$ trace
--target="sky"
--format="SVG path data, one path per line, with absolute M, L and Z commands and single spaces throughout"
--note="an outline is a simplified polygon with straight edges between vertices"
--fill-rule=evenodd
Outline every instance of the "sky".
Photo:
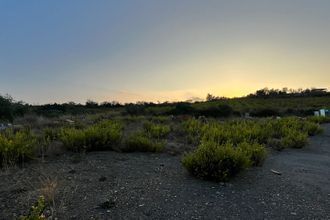
M 208 92 L 219 96 L 235 97 L 245 95 L 261 88 L 283 88 L 330 87 L 330 0 L 128 0 L 31 0 L 27 1 L 11 0 L 0 0 L 0 94 L 10 94 L 15 100 L 22 100 L 31 104 L 60 103 L 71 101 L 84 103 L 88 98 L 99 102 L 106 101 L 132 102 L 139 101 L 175 101 L 196 98 L 205 98 Z

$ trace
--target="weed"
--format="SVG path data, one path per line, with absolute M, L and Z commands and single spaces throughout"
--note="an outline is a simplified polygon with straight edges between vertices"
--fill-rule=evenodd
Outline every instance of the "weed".
M 45 200 L 43 196 L 40 196 L 36 203 L 31 208 L 28 215 L 26 216 L 21 217 L 20 220 L 45 220 L 46 218 L 43 213 L 46 207 L 45 202 Z

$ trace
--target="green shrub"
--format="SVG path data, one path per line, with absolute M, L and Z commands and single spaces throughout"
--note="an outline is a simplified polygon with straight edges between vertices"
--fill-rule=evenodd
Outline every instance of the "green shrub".
M 126 140 L 125 147 L 123 150 L 123 151 L 128 152 L 136 152 L 134 151 L 143 152 L 159 152 L 163 151 L 164 147 L 164 142 L 161 142 L 153 140 L 144 133 L 142 132 L 137 132 L 132 135 Z
M 118 123 L 109 121 L 105 121 L 90 127 L 86 129 L 85 130 L 86 145 L 88 146 L 88 150 L 110 150 L 115 144 L 119 144 L 120 141 L 122 136 L 122 126 Z
M 201 138 L 203 134 L 203 129 L 205 126 L 202 122 L 196 119 L 190 119 L 188 120 L 183 122 L 183 129 L 187 132 L 188 136 L 188 140 L 190 143 L 199 144 Z
M 74 128 L 63 128 L 60 132 L 60 136 L 59 138 L 62 142 L 65 147 L 69 150 L 77 152 L 82 150 L 86 148 L 86 144 L 85 131 L 83 130 L 78 129 Z
M 308 117 L 307 120 L 312 122 L 315 123 L 321 124 L 324 123 L 330 123 L 330 118 L 329 116 L 325 117 L 317 116 L 310 116 L 312 117 Z
M 37 141 L 36 137 L 28 130 L 18 131 L 19 132 L 14 132 L 11 130 L 7 130 L 6 132 L 2 133 L 0 133 L 0 166 L 12 164 L 18 162 L 22 162 L 26 160 L 34 158 L 33 157 L 35 152 Z
M 239 173 L 242 170 L 249 166 L 250 163 L 248 155 L 240 148 L 235 148 L 232 144 L 226 143 L 228 144 L 219 145 L 214 142 L 203 142 L 196 150 L 184 156 L 182 162 L 184 166 L 190 173 L 199 178 L 207 180 L 222 181 L 228 181 L 232 177 Z
M 119 143 L 122 136 L 122 127 L 119 123 L 110 121 L 106 121 L 91 126 L 84 129 L 68 128 L 63 128 L 60 132 L 60 139 L 63 143 L 66 148 L 73 151 L 80 151 L 85 150 L 89 151 L 98 150 L 111 150 L 114 145 Z
M 285 136 L 282 140 L 282 144 L 284 147 L 285 148 L 301 148 L 305 146 L 307 144 L 308 140 L 307 141 L 308 136 L 306 133 L 302 133 L 294 130 L 289 130 Z
M 306 133 L 310 136 L 313 136 L 319 134 L 323 132 L 323 130 L 319 124 L 307 121 L 305 122 L 304 123 L 303 131 L 308 132 Z
M 148 135 L 149 136 L 153 138 L 160 139 L 165 138 L 169 134 L 171 130 L 169 125 L 156 124 L 149 122 L 145 122 L 144 125 L 143 124 L 145 130 Z
M 43 130 L 44 136 L 44 138 L 49 140 L 52 141 L 59 139 L 61 130 L 60 128 L 52 128 L 48 127 Z
M 264 146 L 260 144 L 256 143 L 252 143 L 252 144 L 245 142 L 241 143 L 237 146 L 237 147 L 241 149 L 249 158 L 250 162 L 251 160 L 251 165 L 256 166 L 261 166 L 266 158 L 267 156 L 267 152 Z

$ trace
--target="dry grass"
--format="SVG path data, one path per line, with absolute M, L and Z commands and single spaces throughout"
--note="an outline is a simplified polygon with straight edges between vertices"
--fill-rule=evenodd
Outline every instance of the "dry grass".
M 50 203 L 51 205 L 55 207 L 55 199 L 57 194 L 58 188 L 58 183 L 57 178 L 53 178 L 47 177 L 43 179 L 41 179 L 41 187 L 40 191 L 42 195 L 43 196 L 44 196 L 46 202 Z

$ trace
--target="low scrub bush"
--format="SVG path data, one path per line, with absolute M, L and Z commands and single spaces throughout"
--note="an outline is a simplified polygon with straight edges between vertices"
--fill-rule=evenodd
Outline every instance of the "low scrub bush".
M 235 148 L 232 144 L 226 143 L 228 144 L 219 145 L 214 142 L 203 142 L 196 150 L 184 156 L 182 161 L 183 165 L 190 173 L 199 178 L 207 180 L 220 181 L 228 181 L 232 177 L 239 173 L 242 170 L 249 166 L 250 161 L 248 155 L 240 148 Z
M 143 126 L 145 130 L 145 131 L 148 135 L 149 136 L 153 138 L 160 139 L 165 138 L 169 134 L 171 130 L 169 125 L 156 124 L 149 122 L 145 122 Z
M 122 127 L 119 123 L 110 121 L 106 121 L 91 126 L 84 129 L 70 128 L 63 128 L 60 132 L 59 138 L 63 143 L 66 148 L 73 151 L 81 151 L 85 150 L 89 151 L 98 150 L 111 150 L 114 145 L 119 143 L 122 136 Z
M 59 139 L 61 130 L 60 128 L 52 128 L 48 127 L 43 130 L 44 136 L 44 138 L 49 140 L 52 141 Z
M 59 136 L 60 141 L 62 141 L 65 147 L 70 150 L 76 152 L 81 151 L 86 148 L 86 141 L 85 134 L 84 130 L 82 130 L 74 128 L 63 128 L 60 132 L 60 138 Z
M 119 143 L 121 139 L 122 135 L 122 127 L 119 123 L 110 121 L 106 121 L 97 124 L 86 129 L 85 130 L 85 134 L 87 145 L 88 146 L 93 150 L 102 150 L 111 149 L 114 145 Z
M 307 143 L 308 141 L 308 137 L 307 133 L 303 133 L 296 131 L 292 130 L 288 130 L 286 134 L 283 138 L 282 140 L 282 144 L 283 148 L 300 148 L 304 147 Z
M 315 123 L 321 124 L 326 123 L 330 123 L 330 116 L 325 117 L 315 116 L 311 116 L 313 117 L 308 117 L 307 120 L 312 122 Z
M 125 146 L 122 150 L 126 152 L 136 152 L 134 151 L 143 152 L 159 152 L 163 151 L 164 147 L 164 142 L 154 140 L 147 135 L 143 132 L 139 132 L 132 134 L 126 141 Z
M 237 148 L 241 149 L 248 157 L 252 166 L 261 166 L 266 158 L 267 157 L 267 153 L 266 149 L 263 145 L 256 143 L 252 143 L 252 144 L 245 142 L 238 144 Z
M 304 121 L 304 125 L 303 129 L 309 136 L 313 136 L 319 134 L 323 132 L 323 129 L 321 128 L 319 124 L 308 121 L 306 121 L 305 123 Z
M 29 159 L 33 158 L 35 151 L 37 142 L 37 138 L 28 130 L 24 130 L 15 132 L 11 130 L 7 130 L 0 134 L 0 166 L 13 164 L 17 162 L 22 162 Z
M 189 119 L 189 120 L 183 122 L 183 128 L 186 132 L 188 136 L 188 140 L 190 143 L 199 144 L 199 142 L 201 138 L 203 133 L 202 131 L 205 126 L 204 125 L 200 120 L 193 119 Z

